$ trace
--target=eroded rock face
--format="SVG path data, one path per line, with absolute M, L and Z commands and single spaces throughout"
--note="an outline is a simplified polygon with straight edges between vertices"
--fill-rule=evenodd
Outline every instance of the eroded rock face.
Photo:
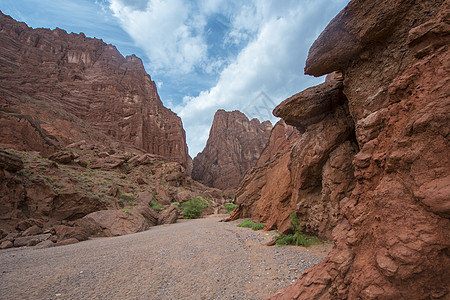
M 269 144 L 262 154 L 257 166 L 247 173 L 236 194 L 236 203 L 238 207 L 231 216 L 232 219 L 249 217 L 266 224 L 266 229 L 277 229 L 282 232 L 290 231 L 290 214 L 293 210 L 301 221 L 303 231 L 327 239 L 332 239 L 332 231 L 340 217 L 340 210 L 347 200 L 354 186 L 354 182 L 352 161 L 357 149 L 354 133 L 354 125 L 348 111 L 347 101 L 342 92 L 342 82 L 332 81 L 309 89 L 295 95 L 281 103 L 274 111 L 275 115 L 283 118 L 288 125 L 283 122 L 277 123 L 272 132 Z M 296 114 L 301 115 L 299 119 L 294 118 Z
M 145 71 L 141 60 L 134 55 L 124 58 L 114 46 L 105 44 L 102 40 L 87 38 L 82 34 L 67 34 L 64 30 L 32 29 L 0 13 L 0 122 L 2 129 L 0 136 L 0 143 L 2 147 L 28 151 L 41 151 L 43 155 L 50 154 L 60 146 L 84 139 L 92 143 L 101 143 L 113 148 L 124 143 L 181 163 L 186 167 L 190 164 L 181 120 L 176 114 L 164 107 L 157 93 L 155 84 Z
M 306 67 L 306 73 L 318 76 L 338 70 L 344 74 L 344 92 L 348 99 L 349 110 L 356 126 L 356 137 L 360 150 L 354 158 L 353 163 L 356 185 L 350 197 L 341 209 L 342 216 L 333 232 L 335 246 L 326 260 L 309 270 L 292 286 L 272 296 L 271 299 L 445 299 L 449 298 L 450 266 L 449 250 L 450 244 L 449 198 L 450 168 L 449 144 L 450 120 L 450 1 L 380 1 L 353 1 L 331 22 L 311 48 Z
M 199 181 L 208 186 L 233 191 L 238 185 L 240 180 L 247 170 L 255 165 L 261 153 L 267 144 L 272 126 L 270 122 L 266 121 L 261 123 L 256 119 L 249 120 L 244 114 L 238 111 L 229 112 L 222 110 L 218 110 L 215 115 L 208 140 L 204 150 L 195 157 L 193 163 L 193 167 L 192 178 Z

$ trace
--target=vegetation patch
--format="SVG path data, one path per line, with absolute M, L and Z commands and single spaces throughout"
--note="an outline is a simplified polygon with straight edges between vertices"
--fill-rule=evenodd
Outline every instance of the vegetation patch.
M 264 223 L 257 223 L 252 221 L 248 219 L 246 220 L 245 220 L 236 226 L 241 227 L 250 228 L 256 231 L 259 230 L 263 229 L 265 225 Z
M 236 204 L 232 203 L 225 203 L 224 205 L 227 212 L 228 213 L 232 212 L 237 206 Z
M 322 243 L 317 237 L 307 235 L 301 232 L 301 226 L 300 221 L 295 213 L 296 212 L 291 212 L 290 216 L 291 220 L 291 229 L 295 232 L 292 234 L 281 234 L 276 238 L 275 244 L 280 245 L 291 245 L 302 246 L 306 247 L 310 245 Z
M 155 201 L 157 200 L 153 199 L 150 204 L 151 208 L 156 211 L 158 211 L 158 212 L 163 210 L 164 209 L 162 204 L 161 204 Z
M 199 196 L 197 197 L 192 199 L 181 204 L 181 205 L 183 212 L 183 217 L 186 219 L 194 219 L 199 218 L 204 208 L 208 207 L 209 205 L 208 201 L 203 198 Z

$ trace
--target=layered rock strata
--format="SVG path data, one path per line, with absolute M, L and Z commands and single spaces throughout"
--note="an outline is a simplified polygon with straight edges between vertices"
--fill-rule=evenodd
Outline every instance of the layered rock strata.
M 349 112 L 355 124 L 356 139 L 360 150 L 353 159 L 355 188 L 341 209 L 342 216 L 333 232 L 334 248 L 323 262 L 307 271 L 294 285 L 274 295 L 270 299 L 449 299 L 450 231 L 450 158 L 449 154 L 450 110 L 450 1 L 379 1 L 351 1 L 347 7 L 335 17 L 311 47 L 305 69 L 306 73 L 317 76 L 340 70 L 344 77 L 343 90 L 348 100 Z
M 287 125 L 280 121 L 273 129 L 269 144 L 263 153 L 256 167 L 247 173 L 236 193 L 236 203 L 238 207 L 231 216 L 232 219 L 249 217 L 266 224 L 266 229 L 277 229 L 282 232 L 290 231 L 290 214 L 293 210 L 300 219 L 304 231 L 326 239 L 332 239 L 332 231 L 340 218 L 340 210 L 347 200 L 354 186 L 352 160 L 357 151 L 357 146 L 354 137 L 354 125 L 348 111 L 346 98 L 342 92 L 343 86 L 342 82 L 333 80 L 299 93 L 286 100 L 275 109 L 274 114 L 284 119 Z
M 249 120 L 241 111 L 233 111 L 229 112 L 222 110 L 218 110 L 215 114 L 207 143 L 203 151 L 196 156 L 193 162 L 193 167 L 192 178 L 199 181 L 208 186 L 230 191 L 234 191 L 245 173 L 248 169 L 254 166 L 266 145 L 269 138 L 272 125 L 269 121 L 261 122 L 256 119 Z
M 180 162 L 187 168 L 190 164 L 184 132 L 180 118 L 175 113 L 164 107 L 158 95 L 155 84 L 146 72 L 140 59 L 134 55 L 123 57 L 114 46 L 106 44 L 100 39 L 87 38 L 82 34 L 67 34 L 64 30 L 32 29 L 0 13 L 0 122 L 2 129 L 0 136 L 0 146 L 10 148 L 40 151 L 45 155 L 64 145 L 84 139 L 92 143 L 100 143 L 113 149 L 125 145 L 133 146 L 147 152 Z

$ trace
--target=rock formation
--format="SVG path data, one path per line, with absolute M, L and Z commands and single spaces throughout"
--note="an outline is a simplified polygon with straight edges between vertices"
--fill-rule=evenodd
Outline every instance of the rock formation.
M 67 34 L 64 30 L 32 29 L 0 13 L 0 125 L 2 129 L 0 136 L 0 146 L 20 150 L 32 150 L 39 151 L 46 156 L 58 148 L 76 141 L 85 140 L 91 143 L 99 143 L 113 149 L 125 145 L 133 146 L 147 152 L 180 162 L 187 168 L 191 163 L 188 155 L 184 130 L 180 119 L 175 113 L 164 107 L 157 93 L 155 84 L 145 71 L 141 60 L 133 55 L 124 58 L 114 46 L 105 44 L 102 40 L 87 38 L 82 34 Z
M 215 114 L 207 143 L 203 151 L 196 156 L 193 162 L 193 167 L 192 178 L 199 181 L 208 186 L 218 188 L 224 190 L 234 191 L 245 173 L 248 169 L 254 166 L 264 148 L 267 144 L 272 126 L 269 121 L 261 122 L 256 119 L 249 120 L 244 114 L 239 111 L 228 112 L 223 110 L 218 110 Z
M 275 109 L 274 114 L 284 119 L 286 123 L 296 126 L 296 128 L 280 122 L 273 129 L 269 144 L 263 153 L 256 167 L 247 173 L 236 193 L 236 203 L 238 207 L 231 216 L 232 219 L 250 217 L 266 224 L 266 229 L 277 229 L 282 232 L 290 231 L 290 212 L 295 211 L 302 223 L 302 227 L 305 232 L 327 239 L 333 238 L 331 232 L 338 222 L 341 207 L 345 204 L 354 186 L 352 161 L 357 149 L 354 133 L 354 124 L 348 113 L 347 100 L 342 92 L 343 86 L 342 82 L 333 80 L 299 93 L 286 100 Z
M 188 155 L 184 132 L 180 118 L 162 105 L 154 83 L 144 69 L 141 60 L 134 56 L 124 57 L 111 45 L 107 45 L 100 40 L 87 38 L 82 34 L 67 34 L 64 30 L 32 29 L 0 13 L 0 249 L 24 246 L 50 247 L 84 241 L 89 235 L 112 236 L 146 230 L 151 226 L 176 222 L 179 215 L 178 207 L 169 205 L 174 202 L 182 203 L 198 196 L 219 204 L 226 201 L 222 191 L 204 186 L 189 177 L 192 161 Z
M 343 112 L 335 121 L 344 122 L 351 116 L 355 124 L 355 135 L 359 148 L 352 162 L 355 186 L 348 200 L 341 203 L 339 219 L 333 233 L 335 245 L 326 260 L 310 269 L 292 286 L 270 297 L 270 299 L 449 299 L 450 265 L 449 251 L 450 243 L 450 158 L 449 154 L 450 108 L 450 1 L 413 1 L 397 0 L 359 1 L 353 0 L 331 22 L 311 47 L 305 69 L 307 74 L 318 76 L 337 71 L 343 74 L 343 92 L 348 100 L 348 113 Z M 284 112 L 285 103 L 274 111 L 296 126 L 303 125 L 302 109 Z M 340 150 L 348 156 L 353 148 L 345 148 Z M 303 163 L 307 166 L 310 162 L 304 159 Z M 327 139 L 317 143 L 328 143 Z

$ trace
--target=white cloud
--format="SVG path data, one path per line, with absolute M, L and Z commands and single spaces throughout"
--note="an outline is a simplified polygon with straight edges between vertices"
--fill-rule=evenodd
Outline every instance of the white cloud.
M 242 110 L 256 97 L 263 91 L 277 104 L 289 96 L 321 81 L 303 76 L 303 66 L 311 43 L 323 28 L 347 1 L 343 0 L 334 5 L 334 9 L 323 9 L 331 4 L 326 1 L 320 1 L 301 1 L 284 2 L 281 6 L 279 1 L 255 1 L 253 5 L 240 10 L 233 22 L 233 27 L 228 36 L 238 44 L 243 38 L 252 40 L 241 51 L 234 61 L 224 68 L 216 85 L 210 89 L 202 92 L 196 97 L 185 98 L 181 105 L 174 108 L 183 120 L 191 155 L 195 156 L 205 145 L 215 111 L 220 108 L 229 110 L 238 109 Z
M 110 8 L 113 13 L 120 21 L 121 25 L 128 34 L 133 38 L 137 45 L 143 49 L 150 60 L 150 70 L 154 73 L 162 72 L 175 74 L 180 73 L 188 73 L 193 71 L 195 66 L 200 63 L 206 58 L 207 50 L 207 46 L 202 33 L 205 21 L 202 16 L 196 15 L 191 15 L 192 9 L 190 5 L 180 0 L 150 0 L 146 6 L 139 2 L 139 9 L 136 8 L 136 3 L 129 3 L 123 0 L 110 0 Z
M 147 6 L 143 5 L 143 0 L 109 0 L 111 9 L 120 22 L 123 28 L 146 53 L 150 61 L 149 70 L 152 76 L 162 72 L 173 75 L 175 81 L 177 74 L 197 73 L 217 75 L 217 83 L 194 96 L 185 96 L 183 100 L 169 99 L 169 105 L 182 118 L 191 155 L 195 156 L 205 145 L 215 111 L 220 108 L 229 110 L 245 108 L 249 102 L 263 92 L 276 104 L 293 94 L 321 81 L 303 75 L 304 62 L 310 45 L 324 27 L 345 5 L 349 0 L 324 0 L 260 1 L 256 0 L 250 1 L 202 0 L 195 2 L 179 0 L 147 0 Z M 238 47 L 238 55 L 230 58 L 208 57 L 208 48 L 216 45 L 208 45 L 205 30 L 209 18 L 215 14 L 225 16 L 231 26 L 222 38 L 222 47 Z M 170 83 L 165 79 L 166 86 Z

